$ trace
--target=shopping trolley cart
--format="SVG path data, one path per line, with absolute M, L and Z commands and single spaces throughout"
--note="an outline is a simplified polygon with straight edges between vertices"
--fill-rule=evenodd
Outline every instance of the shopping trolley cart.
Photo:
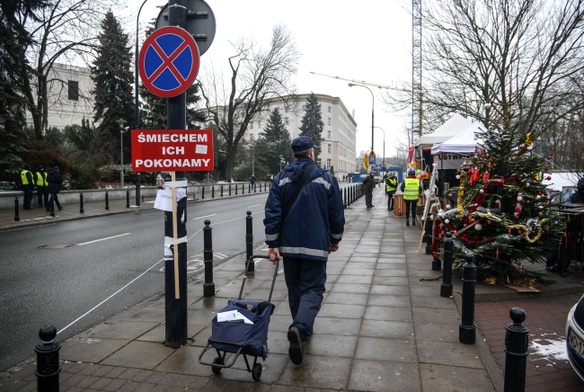
M 252 373 L 253 381 L 259 381 L 262 373 L 262 365 L 257 361 L 260 356 L 264 361 L 268 355 L 267 342 L 267 337 L 270 318 L 275 307 L 271 302 L 272 295 L 278 271 L 279 261 L 275 262 L 275 269 L 267 301 L 254 301 L 241 299 L 247 278 L 247 271 L 255 258 L 268 258 L 263 255 L 253 255 L 247 260 L 246 268 L 238 298 L 234 300 L 229 300 L 227 305 L 212 319 L 212 333 L 206 345 L 199 356 L 199 363 L 210 366 L 214 374 L 219 374 L 222 369 L 232 367 L 239 356 L 243 356 L 247 371 Z M 202 359 L 207 352 L 214 349 L 217 355 L 211 363 Z M 253 357 L 253 363 L 249 359 Z

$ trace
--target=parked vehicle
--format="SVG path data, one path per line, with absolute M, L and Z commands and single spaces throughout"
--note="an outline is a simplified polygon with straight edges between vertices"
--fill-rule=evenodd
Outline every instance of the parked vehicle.
M 584 379 L 584 296 L 583 294 L 578 303 L 573 306 L 568 314 L 566 326 L 566 347 L 570 364 L 583 381 Z

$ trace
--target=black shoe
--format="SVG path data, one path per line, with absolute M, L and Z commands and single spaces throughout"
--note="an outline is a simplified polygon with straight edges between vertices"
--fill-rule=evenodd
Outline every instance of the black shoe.
M 410 225 L 409 221 L 406 221 L 406 226 L 410 226 Z
M 415 222 L 415 218 L 412 222 L 412 226 L 416 226 Z
M 58 209 L 60 212 L 63 208 L 64 207 L 58 207 Z
M 300 330 L 296 327 L 292 327 L 288 330 L 287 337 L 290 343 L 289 350 L 289 356 L 293 364 L 298 365 L 302 364 L 304 354 L 303 349 L 303 345 Z

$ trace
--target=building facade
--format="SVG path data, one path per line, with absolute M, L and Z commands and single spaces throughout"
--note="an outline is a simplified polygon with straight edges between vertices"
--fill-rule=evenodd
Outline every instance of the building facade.
M 91 78 L 90 70 L 87 68 L 61 64 L 54 64 L 47 78 L 48 83 L 47 87 L 48 95 L 48 122 L 47 126 L 62 129 L 66 126 L 71 125 L 81 125 L 83 118 L 92 121 L 94 100 L 91 92 L 93 88 L 93 82 Z M 27 112 L 27 124 L 32 127 L 32 116 Z
M 324 124 L 322 136 L 321 150 L 317 153 L 320 166 L 327 169 L 333 168 L 333 172 L 338 179 L 342 179 L 356 170 L 356 132 L 357 124 L 340 98 L 322 94 L 315 94 L 317 100 L 321 107 L 321 116 Z M 278 107 L 286 128 L 292 139 L 298 136 L 304 113 L 304 106 L 308 100 L 310 94 L 299 94 L 270 99 L 266 101 L 267 109 L 253 119 L 245 136 L 248 140 L 256 140 L 267 125 L 272 111 Z

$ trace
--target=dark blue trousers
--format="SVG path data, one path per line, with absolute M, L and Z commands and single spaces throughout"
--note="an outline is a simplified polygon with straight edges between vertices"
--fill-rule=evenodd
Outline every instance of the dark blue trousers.
M 288 288 L 288 300 L 293 321 L 291 325 L 299 328 L 303 335 L 303 340 L 312 335 L 315 319 L 320 309 L 324 297 L 326 278 L 326 261 L 322 261 L 292 257 L 284 257 L 283 259 L 285 280 Z

